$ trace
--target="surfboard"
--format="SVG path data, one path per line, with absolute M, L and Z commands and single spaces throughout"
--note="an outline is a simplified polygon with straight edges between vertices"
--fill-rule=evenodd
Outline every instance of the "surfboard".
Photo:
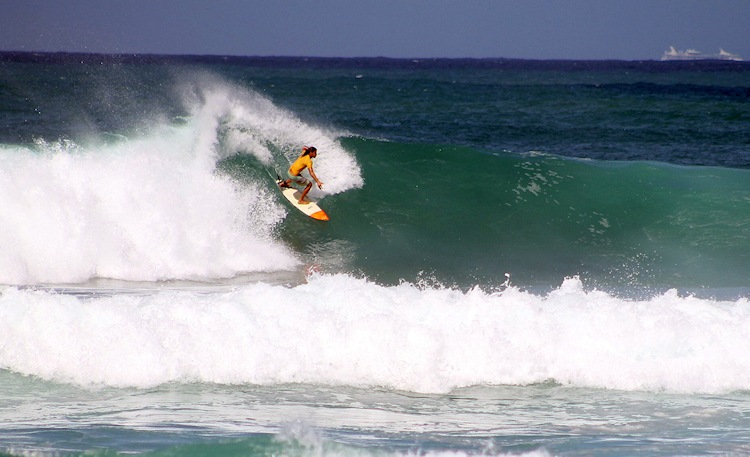
M 311 200 L 309 196 L 305 197 L 310 203 L 299 204 L 299 199 L 301 195 L 301 191 L 293 187 L 281 187 L 280 185 L 282 181 L 278 178 L 275 183 L 284 197 L 289 201 L 292 206 L 306 215 L 314 219 L 324 221 L 330 220 L 328 215 L 318 205 L 315 201 Z

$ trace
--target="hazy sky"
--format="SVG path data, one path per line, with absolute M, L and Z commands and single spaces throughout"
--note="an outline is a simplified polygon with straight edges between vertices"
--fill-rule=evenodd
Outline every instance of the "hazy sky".
M 343 0 L 0 0 L 0 50 L 124 53 L 309 56 L 462 57 L 497 57 L 543 59 L 658 59 L 671 44 L 680 49 L 695 48 L 707 53 L 717 53 L 719 46 L 750 61 L 750 0 Z

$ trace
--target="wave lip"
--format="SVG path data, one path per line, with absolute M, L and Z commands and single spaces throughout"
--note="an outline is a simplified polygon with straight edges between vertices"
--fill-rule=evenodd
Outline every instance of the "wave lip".
M 714 393 L 750 389 L 750 367 L 746 361 L 750 320 L 746 299 L 725 302 L 686 297 L 670 292 L 642 301 L 623 300 L 600 292 L 585 292 L 579 279 L 569 279 L 545 297 L 511 288 L 499 293 L 418 287 L 410 284 L 386 287 L 344 275 L 312 277 L 309 283 L 291 288 L 260 283 L 243 286 L 229 293 L 197 293 L 166 291 L 150 295 L 82 298 L 39 291 L 7 289 L 0 299 L 0 366 L 12 371 L 73 384 L 148 387 L 170 382 L 268 385 L 291 383 L 387 387 L 400 390 L 441 393 L 472 385 L 527 385 L 552 381 L 569 386 L 630 390 Z

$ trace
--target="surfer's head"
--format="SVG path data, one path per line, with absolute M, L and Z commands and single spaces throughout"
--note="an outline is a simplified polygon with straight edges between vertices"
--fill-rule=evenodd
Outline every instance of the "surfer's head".
M 317 149 L 313 146 L 306 146 L 302 148 L 303 153 L 302 156 L 308 155 L 312 155 L 314 158 L 317 154 Z

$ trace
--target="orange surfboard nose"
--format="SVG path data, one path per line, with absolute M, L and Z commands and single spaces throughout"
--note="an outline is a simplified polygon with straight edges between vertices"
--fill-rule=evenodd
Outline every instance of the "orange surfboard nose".
M 330 220 L 328 215 L 323 211 L 321 210 L 310 215 L 310 217 L 311 217 L 318 220 L 326 221 Z

